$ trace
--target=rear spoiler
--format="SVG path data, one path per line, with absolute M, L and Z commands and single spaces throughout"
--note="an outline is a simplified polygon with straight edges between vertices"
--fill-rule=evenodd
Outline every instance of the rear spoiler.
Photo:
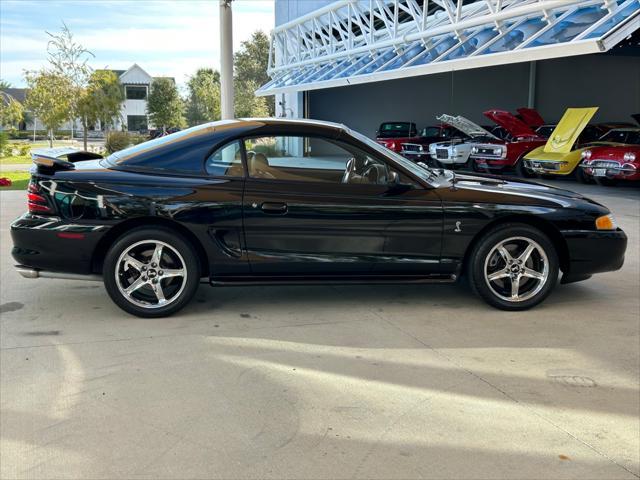
M 38 172 L 48 174 L 58 171 L 71 170 L 75 169 L 74 163 L 85 160 L 99 159 L 104 158 L 100 154 L 84 151 L 77 151 L 66 154 L 67 160 L 58 157 L 47 155 L 46 152 L 40 153 L 36 152 L 32 153 L 32 160 Z

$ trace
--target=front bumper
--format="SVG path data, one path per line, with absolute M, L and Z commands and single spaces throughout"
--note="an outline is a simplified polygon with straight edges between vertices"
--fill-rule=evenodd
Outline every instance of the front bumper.
M 635 181 L 640 180 L 640 170 L 630 163 L 624 164 L 603 160 L 599 160 L 595 159 L 587 164 L 584 163 L 579 166 L 584 169 L 585 174 L 598 178 L 606 178 L 610 179 Z
M 573 170 L 572 166 L 567 162 L 561 161 L 552 161 L 534 160 L 524 159 L 524 166 L 534 172 L 539 174 L 558 175 L 562 176 L 571 174 Z
M 617 270 L 621 268 L 624 262 L 627 243 L 627 235 L 620 229 L 610 231 L 596 231 L 574 230 L 561 232 L 567 244 L 569 255 L 569 262 L 563 274 L 571 276 L 587 276 L 592 274 Z
M 11 235 L 13 242 L 12 256 L 19 265 L 39 270 L 84 274 L 92 274 L 92 259 L 97 246 L 110 227 L 106 225 L 72 223 L 53 216 L 40 216 L 27 213 L 15 220 L 11 225 Z
M 482 169 L 495 170 L 499 170 L 499 171 L 513 168 L 513 164 L 512 160 L 507 158 L 503 159 L 489 158 L 482 157 L 472 156 L 472 158 L 477 167 Z

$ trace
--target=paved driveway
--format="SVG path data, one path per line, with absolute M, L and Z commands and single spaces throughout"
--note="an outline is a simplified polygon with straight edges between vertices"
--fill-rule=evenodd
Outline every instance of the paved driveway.
M 599 275 L 586 282 L 561 287 L 539 308 L 519 314 L 492 310 L 461 286 L 396 286 L 201 288 L 192 306 L 173 318 L 145 320 L 126 315 L 110 303 L 101 284 L 54 280 L 25 280 L 12 271 L 8 222 L 25 208 L 23 192 L 3 192 L 0 196 L 1 225 L 0 478 L 420 478 L 639 478 L 639 339 L 640 303 L 639 239 L 640 191 L 574 186 L 611 207 L 630 237 L 627 262 L 621 272 Z

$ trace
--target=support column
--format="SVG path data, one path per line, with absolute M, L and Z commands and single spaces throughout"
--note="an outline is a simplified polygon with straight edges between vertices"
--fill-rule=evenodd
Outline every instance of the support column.
M 536 77 L 537 61 L 531 61 L 529 67 L 528 97 L 528 100 L 527 104 L 528 108 L 535 108 L 536 92 Z
M 219 0 L 220 30 L 220 43 L 221 65 L 220 75 L 221 95 L 221 115 L 222 119 L 233 119 L 235 115 L 234 112 L 234 96 L 233 73 L 233 45 L 232 22 L 232 13 L 231 0 Z

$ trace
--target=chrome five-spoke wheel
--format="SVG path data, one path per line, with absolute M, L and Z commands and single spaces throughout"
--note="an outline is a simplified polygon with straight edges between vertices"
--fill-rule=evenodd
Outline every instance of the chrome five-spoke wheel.
M 185 261 L 177 249 L 165 242 L 158 240 L 150 239 L 136 242 L 124 250 L 120 255 L 115 266 L 115 277 L 118 290 L 127 301 L 139 307 L 147 309 L 155 309 L 167 306 L 179 298 L 187 283 L 187 270 Z
M 536 296 L 544 287 L 548 279 L 550 270 L 549 260 L 545 251 L 536 241 L 525 237 L 511 237 L 501 241 L 491 249 L 485 260 L 484 267 L 484 277 L 488 287 L 497 297 L 510 302 L 523 302 Z
M 481 236 L 472 250 L 467 268 L 470 284 L 475 293 L 481 296 L 487 303 L 498 308 L 511 311 L 528 309 L 538 304 L 548 296 L 557 282 L 560 264 L 556 247 L 545 232 L 531 225 L 513 222 L 496 225 Z

